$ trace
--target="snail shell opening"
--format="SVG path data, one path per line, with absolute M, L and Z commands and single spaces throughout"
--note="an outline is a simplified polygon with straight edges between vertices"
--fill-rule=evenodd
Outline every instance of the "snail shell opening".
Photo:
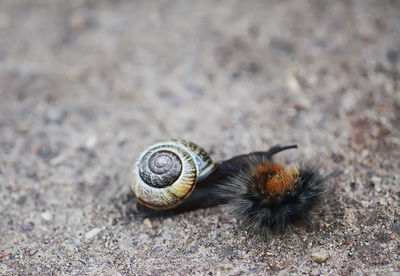
M 174 208 L 187 198 L 192 192 L 197 182 L 203 179 L 214 170 L 214 164 L 209 156 L 204 149 L 193 143 L 182 140 L 175 139 L 157 143 L 151 146 L 139 156 L 138 160 L 132 167 L 130 171 L 130 185 L 139 202 L 148 207 L 155 209 L 167 209 Z

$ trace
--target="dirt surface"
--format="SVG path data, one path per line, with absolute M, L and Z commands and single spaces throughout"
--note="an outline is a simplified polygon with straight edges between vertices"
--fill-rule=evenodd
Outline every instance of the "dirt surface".
M 400 269 L 400 1 L 276 1 L 227 1 L 29 0 L 1 0 L 0 8 L 0 274 L 124 274 L 153 275 L 168 274 L 246 275 L 299 273 L 314 274 L 386 273 Z M 177 136 L 196 142 L 210 152 L 215 161 L 254 150 L 262 150 L 276 144 L 298 144 L 300 149 L 280 154 L 282 160 L 308 160 L 319 163 L 326 173 L 341 168 L 345 173 L 328 183 L 330 192 L 324 203 L 325 215 L 319 215 L 310 224 L 265 242 L 246 233 L 238 220 L 223 206 L 190 212 L 166 218 L 146 218 L 139 214 L 127 180 L 129 167 L 143 149 L 153 141 Z

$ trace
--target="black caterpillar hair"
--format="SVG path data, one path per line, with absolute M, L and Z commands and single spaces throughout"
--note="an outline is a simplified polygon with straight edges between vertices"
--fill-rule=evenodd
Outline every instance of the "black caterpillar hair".
M 319 168 L 315 165 L 305 163 L 297 167 L 288 167 L 276 162 L 272 160 L 272 156 L 276 153 L 296 146 L 289 146 L 287 147 L 275 147 L 265 153 L 254 153 L 242 156 L 241 159 L 235 166 L 230 168 L 231 173 L 220 181 L 218 185 L 218 197 L 222 199 L 234 212 L 238 217 L 242 218 L 250 231 L 258 233 L 266 237 L 271 234 L 282 232 L 301 222 L 307 221 L 313 211 L 320 203 L 325 191 L 325 179 L 321 174 Z M 232 164 L 232 160 L 228 163 Z
M 264 236 L 268 236 L 268 234 L 282 232 L 286 230 L 297 223 L 306 221 L 315 207 L 320 203 L 325 190 L 325 182 L 317 167 L 306 163 L 298 168 L 285 169 L 282 165 L 267 160 L 259 162 L 252 160 L 249 165 L 248 170 L 242 170 L 237 175 L 233 175 L 226 181 L 219 186 L 219 195 L 226 200 L 226 204 L 233 210 L 235 214 L 244 219 L 245 223 L 251 231 L 258 232 Z M 276 186 L 267 184 L 276 181 Z M 283 172 L 278 170 L 283 168 Z M 280 178 L 282 181 L 278 182 Z

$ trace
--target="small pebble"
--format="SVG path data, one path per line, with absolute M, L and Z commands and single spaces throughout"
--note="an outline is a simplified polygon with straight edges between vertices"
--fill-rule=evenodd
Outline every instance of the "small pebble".
M 82 14 L 78 14 L 76 13 L 71 16 L 69 20 L 69 26 L 73 29 L 77 31 L 81 30 L 85 28 L 87 24 L 87 18 Z
M 325 262 L 329 257 L 329 255 L 325 253 L 321 252 L 316 252 L 318 253 L 313 253 L 312 255 L 312 259 L 316 262 L 320 264 Z
M 153 226 L 149 218 L 145 218 L 147 219 L 144 219 L 143 224 L 145 224 L 147 227 L 152 228 Z
M 93 135 L 88 137 L 87 137 L 84 142 L 84 147 L 88 149 L 92 149 L 97 143 L 97 136 Z
M 360 202 L 363 207 L 366 208 L 370 206 L 370 202 L 368 201 L 363 200 Z
M 311 271 L 311 275 L 320 275 L 321 273 L 319 269 L 315 268 Z
M 380 192 L 382 191 L 382 187 L 381 182 L 382 182 L 382 178 L 381 178 L 377 176 L 373 176 L 371 179 L 371 182 L 374 186 L 374 188 L 376 192 Z
M 28 251 L 29 256 L 31 256 L 35 255 L 38 251 L 38 249 L 36 248 L 32 248 L 28 250 Z
M 95 228 L 89 231 L 85 234 L 85 238 L 86 240 L 90 240 L 98 235 L 102 230 L 101 228 Z
M 297 92 L 301 90 L 301 86 L 297 78 L 294 73 L 290 73 L 287 75 L 286 82 L 286 83 L 289 89 L 293 92 Z
M 113 226 L 114 225 L 117 223 L 117 218 L 115 217 L 110 216 L 109 218 L 108 216 L 108 223 Z
M 377 176 L 373 176 L 372 178 L 371 176 L 371 181 L 374 185 L 378 185 L 381 184 L 382 180 L 383 179 Z
M 356 218 L 353 211 L 351 209 L 347 208 L 344 211 L 344 220 L 348 223 L 352 225 L 355 224 L 356 220 Z
M 0 253 L 0 259 L 3 258 L 7 257 L 8 255 L 9 257 L 9 253 Z
M 30 221 L 31 222 L 29 222 L 25 224 L 21 225 L 20 229 L 22 233 L 23 232 L 24 233 L 29 232 L 33 230 L 35 225 L 34 223 Z
M 66 117 L 67 117 L 68 113 L 66 110 L 62 110 L 54 108 L 55 109 L 49 109 L 47 112 L 44 120 L 46 124 L 53 123 L 55 123 L 61 125 Z
M 230 269 L 230 268 L 229 264 L 223 263 L 219 263 L 218 266 L 219 269 L 226 270 Z
M 41 213 L 41 216 L 43 220 L 47 221 L 51 221 L 53 217 L 51 213 L 49 211 L 45 211 Z

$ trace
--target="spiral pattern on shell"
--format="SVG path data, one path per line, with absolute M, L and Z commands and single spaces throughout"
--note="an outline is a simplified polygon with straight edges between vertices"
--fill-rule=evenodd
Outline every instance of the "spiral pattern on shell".
M 173 184 L 179 177 L 182 171 L 182 164 L 180 160 L 178 155 L 171 151 L 165 150 L 154 152 L 150 151 L 144 155 L 142 160 L 139 165 L 139 174 L 143 181 L 147 184 L 153 187 L 158 188 L 162 188 Z
M 214 169 L 214 165 L 211 159 L 205 151 L 200 147 L 193 143 L 182 140 L 175 139 L 157 143 L 151 146 L 139 156 L 138 160 L 131 169 L 130 174 L 130 185 L 138 200 L 142 204 L 154 209 L 169 209 L 178 205 L 192 193 L 197 181 L 207 176 Z

